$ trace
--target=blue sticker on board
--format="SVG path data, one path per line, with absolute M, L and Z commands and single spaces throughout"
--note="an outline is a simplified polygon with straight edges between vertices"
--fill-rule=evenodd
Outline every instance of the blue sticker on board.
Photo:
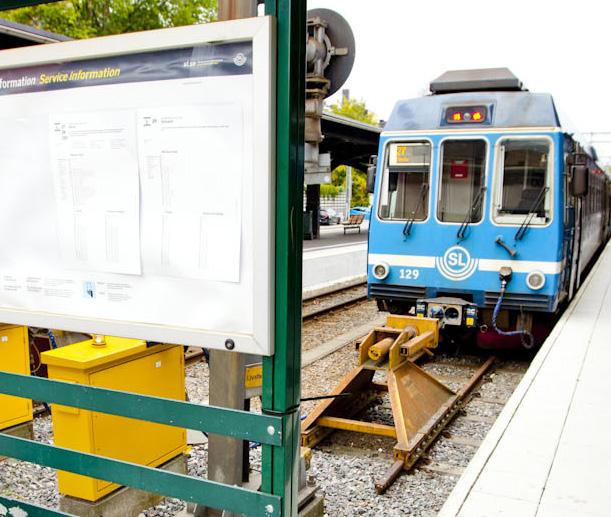
M 94 299 L 96 296 L 96 292 L 95 283 L 90 281 L 87 281 L 83 282 L 83 294 L 85 298 L 87 298 Z

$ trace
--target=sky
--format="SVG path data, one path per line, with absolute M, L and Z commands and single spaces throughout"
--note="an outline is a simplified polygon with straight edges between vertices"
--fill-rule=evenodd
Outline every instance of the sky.
M 308 8 L 327 8 L 337 11 L 350 23 L 356 39 L 356 56 L 352 73 L 343 87 L 349 89 L 351 97 L 365 101 L 369 110 L 386 121 L 396 100 L 421 96 L 428 93 L 429 82 L 447 70 L 473 68 L 508 67 L 530 91 L 551 93 L 562 115 L 566 114 L 575 128 L 582 133 L 593 132 L 610 132 L 606 135 L 597 135 L 594 139 L 611 141 L 611 71 L 610 48 L 611 7 L 603 0 L 582 0 L 578 2 L 562 0 L 419 0 L 309 0 Z M 594 144 L 603 163 L 611 164 L 611 143 Z M 339 93 L 329 99 L 332 103 L 339 97 Z

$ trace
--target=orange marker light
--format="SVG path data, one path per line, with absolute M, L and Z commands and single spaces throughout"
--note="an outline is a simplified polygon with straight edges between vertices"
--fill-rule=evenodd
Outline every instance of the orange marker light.
M 460 112 L 455 112 L 454 114 L 453 112 L 452 119 L 454 121 L 460 121 L 462 118 L 462 116 Z
M 476 112 L 473 113 L 472 118 L 474 121 L 478 121 L 482 119 L 482 115 L 481 113 L 476 111 Z

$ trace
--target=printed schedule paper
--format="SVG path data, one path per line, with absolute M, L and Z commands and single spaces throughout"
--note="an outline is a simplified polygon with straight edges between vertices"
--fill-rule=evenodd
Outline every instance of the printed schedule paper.
M 241 207 L 243 156 L 241 143 L 243 139 L 242 107 L 237 104 L 203 105 L 141 110 L 138 117 L 138 134 L 143 198 L 147 200 L 148 226 L 144 227 L 144 241 L 149 244 L 145 251 L 147 263 L 155 273 L 188 278 L 202 278 L 219 281 L 238 282 L 240 277 Z
M 61 252 L 67 266 L 76 269 L 90 271 L 102 271 L 141 275 L 140 243 L 140 210 L 139 183 L 134 114 L 129 111 L 73 113 L 53 116 L 49 123 L 51 158 L 51 167 L 54 181 Z

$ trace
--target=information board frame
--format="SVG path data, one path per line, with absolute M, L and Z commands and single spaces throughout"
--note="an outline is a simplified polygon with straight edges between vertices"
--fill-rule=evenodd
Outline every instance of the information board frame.
M 275 286 L 274 235 L 275 215 L 274 196 L 275 174 L 275 31 L 271 17 L 260 17 L 233 21 L 98 38 L 94 40 L 82 40 L 4 51 L 0 72 L 16 68 L 128 55 L 136 53 L 160 51 L 210 43 L 251 41 L 253 54 L 253 122 L 253 162 L 254 166 L 252 227 L 253 231 L 253 248 L 245 251 L 252 254 L 253 281 L 252 328 L 250 332 L 237 332 L 232 329 L 187 328 L 148 322 L 82 317 L 71 314 L 0 307 L 0 321 L 31 326 L 137 338 L 160 342 L 168 342 L 270 356 L 274 354 L 274 336 Z M 229 306 L 223 310 L 236 310 Z

